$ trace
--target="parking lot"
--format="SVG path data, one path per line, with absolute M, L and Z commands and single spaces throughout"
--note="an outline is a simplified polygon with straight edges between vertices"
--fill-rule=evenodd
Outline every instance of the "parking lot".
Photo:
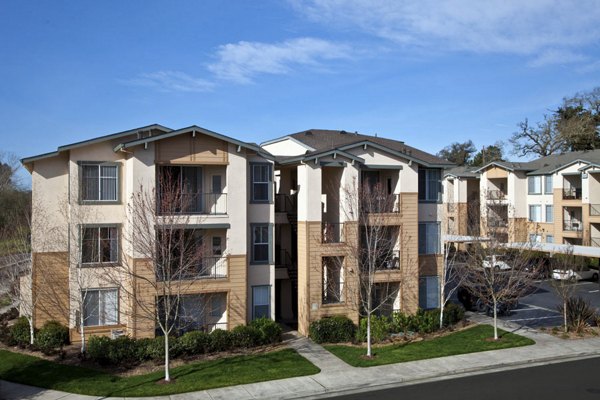
M 509 315 L 500 316 L 500 319 L 518 324 L 523 326 L 534 327 L 550 327 L 562 325 L 562 317 L 557 308 L 560 304 L 560 300 L 551 285 L 549 280 L 537 282 L 537 290 L 533 293 L 520 299 L 518 308 L 511 311 Z M 591 281 L 580 281 L 571 285 L 577 286 L 573 295 L 576 297 L 580 296 L 588 302 L 600 312 L 600 283 Z

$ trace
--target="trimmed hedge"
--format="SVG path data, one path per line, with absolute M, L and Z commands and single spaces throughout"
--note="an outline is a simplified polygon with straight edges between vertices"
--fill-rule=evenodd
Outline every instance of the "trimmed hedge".
M 312 323 L 309 328 L 309 337 L 317 343 L 331 343 L 350 342 L 354 339 L 356 327 L 352 321 L 345 316 L 335 316 L 331 317 L 326 317 Z
M 9 336 L 8 340 L 10 345 L 17 345 L 21 347 L 26 347 L 30 346 L 30 326 L 28 321 L 26 317 L 20 317 L 9 329 Z
M 169 337 L 169 351 L 172 358 L 188 355 L 196 355 L 217 352 L 227 351 L 237 348 L 250 348 L 265 344 L 280 342 L 282 332 L 281 327 L 276 322 L 266 319 L 259 319 L 246 326 L 239 326 L 230 331 L 217 329 L 210 333 L 199 331 L 191 331 L 184 334 L 180 337 Z M 133 339 L 125 336 L 113 340 L 107 337 L 99 337 L 93 336 L 88 340 L 87 356 L 101 364 L 121 365 L 138 363 L 147 360 L 160 360 L 164 358 L 164 337 L 160 336 L 155 338 Z
M 35 345 L 45 354 L 51 354 L 59 350 L 61 353 L 64 346 L 69 344 L 69 329 L 65 326 L 56 321 L 53 320 L 47 321 L 35 336 Z
M 371 318 L 371 338 L 373 343 L 381 342 L 389 338 L 390 334 L 392 330 L 392 322 L 390 318 L 385 316 L 377 316 L 373 315 Z M 367 339 L 367 319 L 363 318 L 360 322 L 356 335 L 357 341 L 361 342 L 365 342 Z

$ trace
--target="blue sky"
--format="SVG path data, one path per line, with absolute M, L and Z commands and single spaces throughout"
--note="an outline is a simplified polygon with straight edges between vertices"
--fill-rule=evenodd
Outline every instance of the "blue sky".
M 24 157 L 54 150 L 57 146 L 154 123 L 176 128 L 194 124 L 255 143 L 309 128 L 341 129 L 391 137 L 433 153 L 452 142 L 472 139 L 478 147 L 509 138 L 523 118 L 538 121 L 565 96 L 600 86 L 600 4 L 596 1 L 430 1 L 331 0 L 287 1 L 39 1 L 5 0 L 0 3 L 0 119 L 2 123 L 0 149 Z

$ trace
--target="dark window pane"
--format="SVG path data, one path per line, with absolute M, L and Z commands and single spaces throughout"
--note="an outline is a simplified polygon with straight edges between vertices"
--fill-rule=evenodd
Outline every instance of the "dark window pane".
M 99 169 L 97 165 L 83 165 L 82 168 L 81 190 L 82 200 L 99 200 Z
M 96 290 L 92 291 L 90 290 L 82 293 L 84 305 L 83 309 L 84 313 L 83 318 L 83 326 L 96 326 L 100 324 L 99 316 L 100 312 L 99 307 L 99 292 Z
M 84 228 L 82 238 L 82 263 L 93 263 L 99 261 L 99 247 L 98 228 Z

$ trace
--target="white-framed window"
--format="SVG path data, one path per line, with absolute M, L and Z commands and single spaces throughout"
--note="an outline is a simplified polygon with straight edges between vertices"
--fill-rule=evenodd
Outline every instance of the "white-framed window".
M 553 192 L 553 176 L 551 175 L 545 175 L 544 178 L 544 194 L 552 194 Z
M 118 289 L 113 288 L 101 289 L 86 289 L 82 291 L 83 309 L 83 326 L 96 326 L 115 325 L 119 324 Z
M 551 223 L 554 221 L 553 214 L 553 205 L 546 205 L 545 208 L 545 219 L 547 223 Z
M 423 223 L 419 223 L 418 230 L 418 248 L 419 254 L 440 254 L 440 224 L 437 222 L 425 222 Z
M 119 256 L 118 226 L 81 226 L 81 265 L 92 264 L 114 263 L 118 262 Z
M 554 243 L 554 237 L 553 235 L 547 234 L 546 237 L 546 243 Z
M 422 309 L 431 309 L 436 308 L 440 306 L 439 295 L 439 276 L 423 276 L 419 278 L 419 307 Z
M 442 191 L 441 184 L 441 169 L 435 169 L 419 168 L 418 175 L 418 199 L 422 202 L 437 202 L 441 200 L 441 195 Z
M 541 234 L 537 234 L 533 233 L 534 234 L 529 234 L 529 242 L 534 243 L 541 243 L 542 241 L 542 236 Z
M 542 192 L 542 177 L 540 176 L 531 176 L 529 177 L 528 178 L 528 194 L 541 194 Z
M 271 164 L 257 163 L 255 164 L 251 164 L 251 201 L 259 203 L 267 203 L 271 201 Z
M 114 164 L 96 163 L 81 163 L 80 168 L 81 175 L 80 184 L 81 201 L 115 202 L 119 200 L 118 165 Z
M 529 205 L 529 221 L 534 222 L 542 222 L 541 213 L 541 205 Z
M 264 285 L 260 286 L 253 286 L 252 289 L 253 309 L 252 310 L 252 319 L 255 319 L 263 317 L 270 318 L 270 285 Z
M 270 224 L 252 224 L 252 248 L 251 246 L 252 253 L 252 257 L 251 261 L 255 264 L 268 264 L 270 260 Z

